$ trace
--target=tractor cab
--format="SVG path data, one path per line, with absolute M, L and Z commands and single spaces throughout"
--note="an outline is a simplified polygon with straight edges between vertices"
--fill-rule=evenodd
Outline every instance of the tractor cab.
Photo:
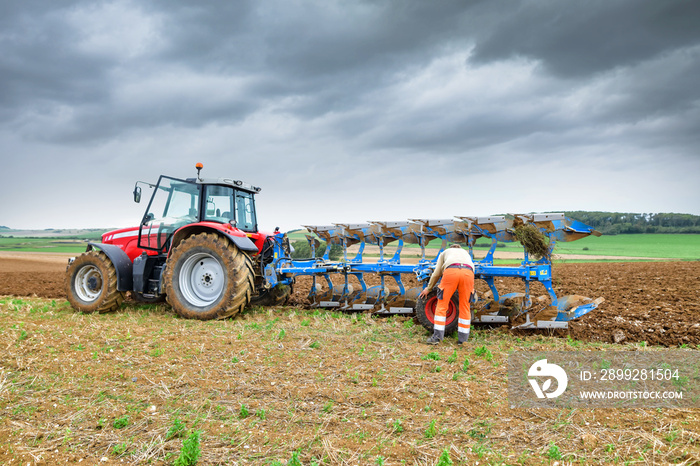
M 183 180 L 161 175 L 156 185 L 150 185 L 155 188 L 139 228 L 138 248 L 155 251 L 165 251 L 169 249 L 174 233 L 184 226 L 206 222 L 230 226 L 246 233 L 257 233 L 258 229 L 255 207 L 254 196 L 261 189 L 236 180 L 224 178 L 218 179 L 209 179 L 191 178 Z M 141 189 L 138 181 L 134 191 L 134 200 L 139 203 L 141 195 Z

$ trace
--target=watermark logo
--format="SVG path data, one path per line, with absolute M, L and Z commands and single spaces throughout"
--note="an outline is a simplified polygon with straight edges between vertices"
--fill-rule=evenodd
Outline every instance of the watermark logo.
M 548 363 L 546 358 L 537 361 L 530 366 L 528 373 L 528 380 L 537 397 L 541 399 L 548 398 L 556 398 L 563 394 L 568 384 L 568 377 L 565 371 L 557 364 Z M 540 387 L 538 380 L 530 377 L 542 378 L 546 378 Z M 552 387 L 552 380 L 556 380 L 556 389 L 550 392 L 549 391 Z
M 700 351 L 685 349 L 670 349 L 661 351 L 515 351 L 508 356 L 508 397 L 510 408 L 588 408 L 595 409 L 603 407 L 618 408 L 700 408 Z

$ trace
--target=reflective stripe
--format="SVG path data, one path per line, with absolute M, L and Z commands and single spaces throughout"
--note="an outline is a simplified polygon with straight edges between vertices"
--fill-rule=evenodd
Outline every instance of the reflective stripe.
M 458 333 L 468 334 L 470 333 L 470 329 L 468 328 L 464 329 L 462 328 L 458 328 Z
M 139 233 L 139 230 L 133 230 L 135 231 L 130 231 L 126 232 L 118 233 L 111 236 L 112 239 L 126 238 L 129 237 L 137 237 Z
M 446 321 L 446 316 L 436 316 L 438 315 L 434 316 L 434 321 L 436 322 L 445 323 Z
M 434 324 L 434 330 L 443 331 L 445 330 L 445 325 L 443 324 Z
M 460 323 L 458 324 L 464 324 L 468 326 L 470 325 L 470 319 L 464 319 L 460 318 L 458 322 Z

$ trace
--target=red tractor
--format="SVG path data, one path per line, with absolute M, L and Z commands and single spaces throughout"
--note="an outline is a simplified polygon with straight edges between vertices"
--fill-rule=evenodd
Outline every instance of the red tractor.
M 127 291 L 137 300 L 148 302 L 161 301 L 165 297 L 176 313 L 183 317 L 205 320 L 235 316 L 250 302 L 279 304 L 287 299 L 291 287 L 281 284 L 270 290 L 264 278 L 264 266 L 272 260 L 274 240 L 283 244 L 283 250 L 289 251 L 289 243 L 281 233 L 270 235 L 258 231 L 254 197 L 261 189 L 238 180 L 223 178 L 209 180 L 200 178 L 201 164 L 197 164 L 197 178 L 179 179 L 161 175 L 156 185 L 148 184 L 154 191 L 140 225 L 108 232 L 102 235 L 102 243 L 88 243 L 87 252 L 69 261 L 65 282 L 68 300 L 75 309 L 85 313 L 114 311 L 121 305 Z M 140 202 L 143 182 L 137 182 L 133 193 L 135 202 Z

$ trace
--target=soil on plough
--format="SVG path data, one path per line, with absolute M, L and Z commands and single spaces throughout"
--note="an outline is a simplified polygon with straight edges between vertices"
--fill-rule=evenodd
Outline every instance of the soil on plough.
M 700 278 L 700 262 L 676 262 L 568 263 L 555 263 L 553 270 L 555 291 L 560 295 L 580 295 L 592 298 L 603 297 L 605 301 L 601 306 L 578 320 L 569 323 L 569 330 L 553 332 L 557 335 L 568 335 L 577 340 L 615 343 L 646 342 L 653 345 L 676 346 L 687 344 L 700 344 L 700 305 L 697 295 Z M 66 299 L 63 284 L 67 255 L 7 254 L 0 257 L 0 296 L 4 295 Z M 311 286 L 311 277 L 299 277 L 296 282 L 290 305 L 308 306 L 307 296 Z M 496 281 L 502 293 L 523 291 L 521 280 L 504 278 Z M 533 301 L 547 292 L 536 282 L 532 288 Z M 406 288 L 419 285 L 413 276 L 403 275 Z M 476 280 L 477 292 L 483 295 L 489 291 L 486 283 Z M 368 286 L 379 285 L 379 278 L 366 274 Z M 386 282 L 390 289 L 396 285 L 387 277 Z M 539 331 L 548 334 L 552 331 Z
M 549 243 L 547 238 L 534 224 L 524 224 L 515 225 L 515 236 L 532 259 L 538 260 L 544 257 L 551 259 L 551 255 L 549 249 Z

